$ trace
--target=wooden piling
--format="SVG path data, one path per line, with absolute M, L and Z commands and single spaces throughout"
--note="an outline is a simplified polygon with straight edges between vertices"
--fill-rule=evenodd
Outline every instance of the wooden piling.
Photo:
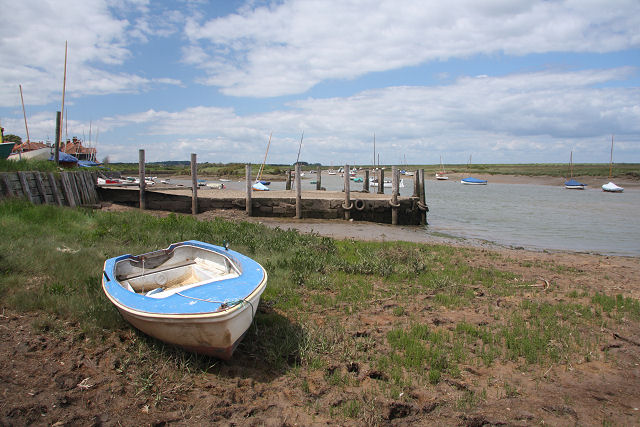
M 196 153 L 191 153 L 191 169 L 192 191 L 192 202 L 191 207 L 192 215 L 196 215 L 198 212 L 198 205 L 197 192 L 198 188 L 197 169 L 197 157 Z
M 251 164 L 247 164 L 245 172 L 246 186 L 246 210 L 247 216 L 252 217 L 252 187 L 251 168 Z
M 399 203 L 398 205 L 399 185 L 399 172 L 396 166 L 392 166 L 392 195 L 391 199 L 392 215 L 392 225 L 398 225 L 398 211 Z
M 296 218 L 301 220 L 302 216 L 302 202 L 301 191 L 302 193 L 301 184 L 301 171 L 300 164 L 296 162 L 295 167 L 295 178 L 296 200 Z
M 139 208 L 144 211 L 145 207 L 145 189 L 146 185 L 145 178 L 145 149 L 139 149 Z
M 345 220 L 350 220 L 350 211 L 353 206 L 350 199 L 350 168 L 348 164 L 344 167 L 344 185 L 345 199 L 345 203 L 343 207 L 345 214 Z
M 291 183 L 292 185 L 291 178 L 291 174 L 292 170 L 290 169 L 287 170 L 286 186 L 286 190 L 291 190 Z
M 384 194 L 384 172 L 383 168 L 380 167 L 379 169 L 378 178 L 378 188 L 377 193 L 380 194 Z
M 317 191 L 320 191 L 322 188 L 321 184 L 322 180 L 322 169 L 319 167 L 317 171 L 316 188 Z
M 416 170 L 414 174 L 413 185 L 413 197 L 418 197 L 419 193 L 420 184 L 419 177 L 419 170 Z
M 369 174 L 370 172 L 367 168 L 365 171 L 365 175 L 363 183 L 363 190 L 361 190 L 365 193 L 369 193 Z
M 420 186 L 419 197 L 420 203 L 419 207 L 421 211 L 421 225 L 426 225 L 427 223 L 426 217 L 427 211 L 426 198 L 425 179 L 425 175 L 424 169 L 420 169 Z

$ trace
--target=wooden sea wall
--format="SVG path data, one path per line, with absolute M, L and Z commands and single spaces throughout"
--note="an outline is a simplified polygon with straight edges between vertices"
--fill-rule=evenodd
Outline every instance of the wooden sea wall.
M 349 211 L 350 217 L 355 221 L 366 221 L 392 224 L 392 207 L 389 199 L 373 198 L 366 199 L 367 195 L 353 192 L 352 207 Z M 345 219 L 345 208 L 343 199 L 322 197 L 324 198 L 305 198 L 301 200 L 302 218 L 329 219 Z M 290 197 L 268 197 L 252 198 L 252 216 L 259 217 L 275 217 L 294 218 L 296 214 L 296 196 Z M 190 196 L 171 194 L 146 190 L 145 195 L 145 208 L 153 210 L 164 210 L 182 213 L 192 213 L 192 200 Z M 420 225 L 424 213 L 419 206 L 419 199 L 414 197 L 404 197 L 398 199 L 398 225 Z M 102 200 L 137 207 L 139 203 L 139 193 L 138 189 L 108 188 L 99 187 L 98 192 Z M 199 197 L 197 203 L 199 212 L 218 209 L 231 209 L 246 210 L 246 198 L 218 197 L 213 198 Z
M 17 197 L 25 198 L 35 204 L 56 204 L 62 206 L 94 206 L 100 204 L 100 199 L 96 189 L 97 176 L 94 172 L 82 171 L 66 172 L 52 172 L 23 171 L 19 172 L 0 172 L 0 198 Z

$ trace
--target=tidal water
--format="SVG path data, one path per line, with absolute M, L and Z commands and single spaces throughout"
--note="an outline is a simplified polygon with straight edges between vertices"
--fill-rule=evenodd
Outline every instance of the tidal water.
M 491 183 L 490 178 L 487 186 L 462 185 L 458 180 L 440 181 L 426 180 L 426 197 L 429 208 L 428 225 L 425 229 L 426 235 L 440 236 L 444 235 L 458 238 L 483 240 L 507 246 L 541 250 L 560 250 L 629 256 L 640 256 L 640 189 L 626 189 L 622 194 L 604 193 L 599 187 L 582 190 L 566 190 L 559 179 L 558 186 Z M 322 185 L 329 190 L 343 190 L 343 177 L 322 175 Z M 410 196 L 413 192 L 413 179 L 407 176 L 404 180 L 405 187 L 401 189 L 401 195 Z M 316 185 L 309 182 L 315 178 L 312 174 L 310 179 L 303 180 L 303 189 L 314 189 Z M 270 187 L 274 190 L 284 189 L 285 182 L 273 182 Z M 242 189 L 244 183 L 227 183 L 228 187 Z M 363 184 L 351 182 L 352 191 L 360 190 Z M 388 187 L 384 193 L 390 194 Z

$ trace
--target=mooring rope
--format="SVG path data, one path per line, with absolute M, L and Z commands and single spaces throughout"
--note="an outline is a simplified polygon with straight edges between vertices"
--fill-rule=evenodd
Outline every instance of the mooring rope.
M 243 304 L 247 303 L 251 308 L 251 323 L 254 323 L 255 319 L 255 310 L 253 305 L 250 300 L 243 299 L 227 301 L 220 301 L 208 299 L 204 299 L 185 295 L 177 291 L 176 294 L 185 298 L 206 302 L 213 303 L 221 304 L 219 309 L 223 308 L 224 309 L 233 307 L 239 304 Z M 256 336 L 258 333 L 258 329 L 256 324 Z

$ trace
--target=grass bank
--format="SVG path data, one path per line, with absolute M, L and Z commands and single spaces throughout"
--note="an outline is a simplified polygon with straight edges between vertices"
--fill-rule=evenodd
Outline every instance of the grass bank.
M 391 409 L 381 409 L 377 402 L 386 398 L 412 409 L 421 399 L 421 393 L 437 394 L 444 384 L 454 388 L 453 399 L 436 398 L 436 406 L 458 411 L 474 410 L 490 399 L 517 396 L 525 392 L 515 381 L 495 381 L 494 373 L 467 382 L 467 372 L 493 371 L 515 365 L 518 372 L 530 372 L 541 382 L 552 367 L 568 367 L 609 357 L 603 347 L 606 331 L 625 323 L 637 328 L 640 323 L 640 302 L 629 296 L 589 289 L 580 285 L 580 272 L 552 265 L 537 266 L 575 279 L 574 284 L 560 289 L 493 264 L 477 265 L 477 257 L 496 258 L 496 265 L 531 266 L 477 249 L 397 242 L 340 241 L 290 230 L 272 229 L 250 222 L 200 221 L 188 216 L 170 215 L 162 218 L 139 212 L 107 212 L 33 205 L 16 199 L 0 203 L 0 300 L 13 310 L 43 313 L 35 328 L 46 333 L 61 333 L 60 321 L 72 321 L 81 335 L 98 345 L 111 334 L 131 330 L 101 292 L 100 279 L 104 259 L 126 253 L 136 254 L 163 248 L 176 241 L 195 239 L 218 244 L 228 240 L 232 248 L 261 262 L 270 276 L 254 325 L 238 349 L 235 363 L 244 369 L 251 366 L 288 379 L 288 385 L 303 397 L 306 411 L 332 420 L 361 420 L 375 424 L 389 418 Z M 192 355 L 138 334 L 118 367 L 122 375 L 130 375 L 138 393 L 160 409 L 171 400 L 168 383 L 205 375 L 218 375 L 225 365 L 213 359 Z M 175 375 L 156 383 L 160 366 Z M 136 374 L 127 371 L 126 366 L 136 367 Z

